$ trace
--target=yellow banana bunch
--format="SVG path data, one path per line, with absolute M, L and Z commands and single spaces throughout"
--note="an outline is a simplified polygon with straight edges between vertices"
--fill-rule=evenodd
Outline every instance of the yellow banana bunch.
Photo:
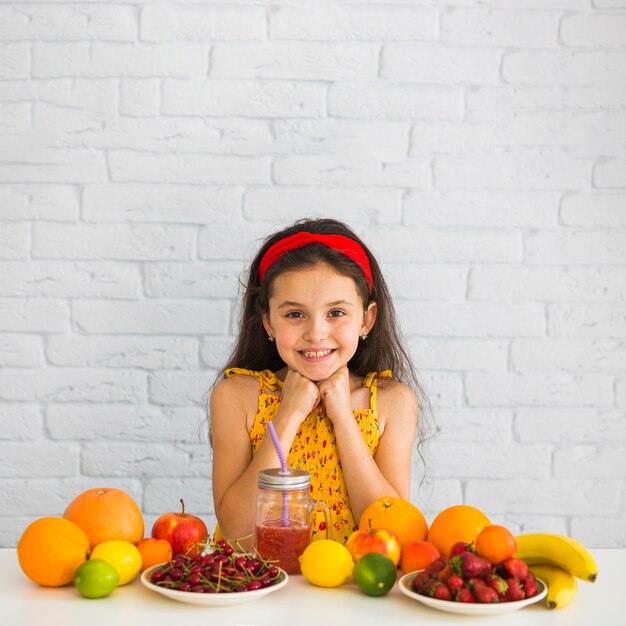
M 551 609 L 561 608 L 569 604 L 576 594 L 577 588 L 577 582 L 574 576 L 560 567 L 552 565 L 532 565 L 529 569 L 540 579 L 546 583 L 548 590 L 546 598 L 546 606 Z
M 594 582 L 597 576 L 597 567 L 594 557 L 581 543 L 569 537 L 561 535 L 548 533 L 532 533 L 516 536 L 517 546 L 516 558 L 522 559 L 529 565 L 552 565 L 560 567 L 573 576 L 585 581 Z

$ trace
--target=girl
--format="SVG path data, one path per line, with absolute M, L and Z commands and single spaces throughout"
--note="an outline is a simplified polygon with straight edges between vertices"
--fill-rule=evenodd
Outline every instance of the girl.
M 334 520 L 328 536 L 343 543 L 354 530 L 365 507 L 379 497 L 389 495 L 409 499 L 411 454 L 417 423 L 418 404 L 415 392 L 406 382 L 419 389 L 411 363 L 399 340 L 391 300 L 379 267 L 371 252 L 345 224 L 331 219 L 303 220 L 267 238 L 251 263 L 246 284 L 238 340 L 210 399 L 213 470 L 212 474 L 214 506 L 222 535 L 237 539 L 254 533 L 258 471 L 280 465 L 270 437 L 266 437 L 267 423 L 272 420 L 290 467 L 305 469 L 311 473 L 311 497 L 329 505 Z M 324 524 L 316 520 L 313 532 Z

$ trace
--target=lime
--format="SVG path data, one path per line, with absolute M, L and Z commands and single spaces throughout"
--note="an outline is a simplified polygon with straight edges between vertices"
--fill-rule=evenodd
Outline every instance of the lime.
M 123 585 L 133 580 L 140 570 L 142 565 L 142 559 L 141 554 L 135 545 L 129 542 L 120 540 L 113 540 L 103 542 L 95 546 L 91 554 L 91 558 L 100 559 L 106 561 L 116 569 L 119 576 L 119 586 Z
M 372 596 L 381 596 L 387 594 L 391 589 L 396 581 L 397 573 L 396 567 L 390 558 L 382 554 L 372 552 L 360 558 L 357 562 L 354 571 L 354 576 L 357 586 L 366 594 Z
M 323 587 L 336 587 L 341 585 L 353 574 L 354 564 L 350 551 L 343 545 L 333 540 L 322 539 L 311 542 L 299 558 L 300 565 L 303 576 L 312 584 Z
M 110 564 L 105 561 L 98 559 L 91 559 L 79 566 L 76 571 L 74 577 L 74 583 L 79 592 L 86 598 L 99 598 L 107 596 L 117 587 L 119 580 L 119 576 L 116 569 Z

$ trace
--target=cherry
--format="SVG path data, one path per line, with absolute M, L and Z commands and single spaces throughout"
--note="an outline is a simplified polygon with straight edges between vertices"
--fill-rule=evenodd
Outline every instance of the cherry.
M 262 585 L 260 581 L 255 579 L 255 580 L 250 581 L 247 585 L 247 590 L 250 591 L 257 590 L 262 588 Z
M 170 573 L 169 575 L 172 581 L 178 581 L 182 579 L 184 575 L 184 574 L 183 570 L 178 568 L 174 568 Z
M 234 562 L 234 566 L 237 570 L 244 571 L 248 566 L 248 560 L 245 558 L 247 557 L 239 556 L 235 558 Z
M 228 563 L 229 561 L 228 556 L 224 555 L 225 554 L 220 554 L 215 557 L 212 562 L 212 566 L 220 563 Z
M 151 582 L 156 583 L 157 583 L 163 580 L 165 576 L 164 571 L 161 569 L 157 569 L 152 573 L 151 578 Z
M 246 552 L 235 552 L 234 547 L 222 540 L 215 545 L 215 549 L 211 554 L 189 556 L 180 554 L 168 563 L 154 570 L 150 577 L 152 583 L 183 592 L 206 593 L 221 593 L 251 591 L 267 587 L 277 582 L 281 570 L 274 563 L 263 560 L 256 551 Z

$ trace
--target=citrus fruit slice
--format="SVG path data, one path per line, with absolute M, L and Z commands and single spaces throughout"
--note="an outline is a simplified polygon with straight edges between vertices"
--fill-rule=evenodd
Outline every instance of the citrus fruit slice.
M 373 552 L 365 555 L 358 560 L 354 569 L 354 578 L 357 585 L 361 591 L 370 596 L 382 596 L 388 593 L 395 583 L 397 576 L 397 571 L 393 561 L 386 556 L 379 553 Z

